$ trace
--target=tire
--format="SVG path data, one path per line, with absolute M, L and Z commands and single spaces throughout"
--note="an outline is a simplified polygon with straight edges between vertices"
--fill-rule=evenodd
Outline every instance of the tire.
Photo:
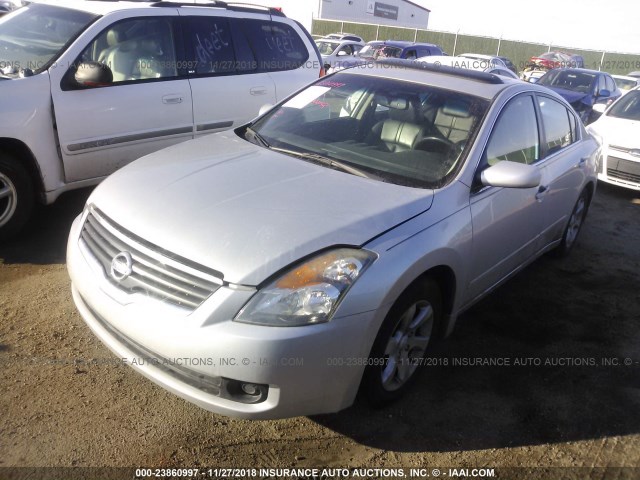
M 575 204 L 564 231 L 561 243 L 552 251 L 556 257 L 566 257 L 571 251 L 575 244 L 587 214 L 590 202 L 590 194 L 586 189 L 582 191 Z
M 360 394 L 374 407 L 384 406 L 400 398 L 415 380 L 417 371 L 425 355 L 433 344 L 438 332 L 442 317 L 442 297 L 440 289 L 434 280 L 426 278 L 411 285 L 396 301 L 387 315 L 374 342 L 360 388 Z
M 18 233 L 26 223 L 30 216 L 34 205 L 34 196 L 33 185 L 27 172 L 18 160 L 7 154 L 0 152 L 0 241 L 8 239 Z

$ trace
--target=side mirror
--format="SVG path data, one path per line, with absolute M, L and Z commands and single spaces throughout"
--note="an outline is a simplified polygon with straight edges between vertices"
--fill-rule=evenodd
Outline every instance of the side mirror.
M 605 104 L 599 103 L 597 103 L 593 105 L 592 110 L 597 113 L 602 114 L 603 114 L 607 107 Z
M 113 75 L 111 69 L 105 64 L 97 62 L 83 62 L 78 67 L 74 76 L 75 80 L 80 87 L 89 88 L 108 86 L 112 84 L 113 80 Z
M 539 78 L 537 77 L 530 77 L 528 81 L 530 83 L 537 83 L 539 80 Z
M 337 53 L 337 56 L 347 56 L 349 55 L 347 51 L 342 50 Z
M 601 89 L 598 93 L 598 97 L 608 97 L 612 94 L 611 93 L 609 90 L 605 89 Z
M 481 173 L 481 181 L 483 185 L 488 186 L 511 188 L 530 188 L 539 186 L 541 179 L 540 171 L 534 166 L 525 164 L 508 161 L 500 161 L 500 162 L 488 168 Z

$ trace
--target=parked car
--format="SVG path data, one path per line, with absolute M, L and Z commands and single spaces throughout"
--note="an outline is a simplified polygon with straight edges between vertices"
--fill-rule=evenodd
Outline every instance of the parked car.
M 255 116 L 262 105 L 274 103 L 320 76 L 321 58 L 308 32 L 296 22 L 285 17 L 278 10 L 232 4 L 178 6 L 165 2 L 101 2 L 79 1 L 61 5 L 53 1 L 36 1 L 0 21 L 0 35 L 3 47 L 0 56 L 0 237 L 6 237 L 18 231 L 28 218 L 36 198 L 51 204 L 63 191 L 95 184 L 118 168 L 143 155 L 178 142 L 242 124 Z
M 363 39 L 359 36 L 353 34 L 347 33 L 335 33 L 327 35 L 324 38 L 332 40 L 337 40 L 341 41 L 346 40 L 355 42 L 363 44 L 365 43 Z
M 351 405 L 358 391 L 377 406 L 397 399 L 418 379 L 418 367 L 436 339 L 451 332 L 459 314 L 544 252 L 567 253 L 574 245 L 595 190 L 599 145 L 586 131 L 568 102 L 544 87 L 483 73 L 403 61 L 385 61 L 344 70 L 313 83 L 245 126 L 180 144 L 142 158 L 115 173 L 95 189 L 70 231 L 67 259 L 74 301 L 91 330 L 119 357 L 159 385 L 204 408 L 225 415 L 257 419 L 335 412 Z
M 627 76 L 633 77 L 640 78 L 640 71 L 635 71 L 628 73 Z
M 335 40 L 324 38 L 315 42 L 321 55 L 323 63 L 325 69 L 328 69 L 341 62 L 357 54 L 364 45 L 364 42 L 358 42 L 350 40 Z
M 617 86 L 620 90 L 622 95 L 624 95 L 631 90 L 636 87 L 640 85 L 640 78 L 636 77 L 627 76 L 619 75 L 612 75 L 612 79 L 613 78 Z
M 529 61 L 523 70 L 521 78 L 526 81 L 531 81 L 532 78 L 539 78 L 545 74 L 548 70 L 559 68 L 584 68 L 584 60 L 582 56 L 556 51 L 550 51 L 537 56 L 531 57 Z
M 340 61 L 340 65 L 328 71 L 328 73 L 333 73 L 343 68 L 351 67 L 374 61 L 378 59 L 392 58 L 414 60 L 420 57 L 432 55 L 444 55 L 443 51 L 438 45 L 427 43 L 417 43 L 405 41 L 398 41 L 389 40 L 385 41 L 372 41 L 363 46 L 354 58 L 348 58 Z
M 497 56 L 498 59 L 502 60 L 509 70 L 511 70 L 514 74 L 518 75 L 518 70 L 516 66 L 508 57 L 502 56 Z
M 24 5 L 22 0 L 0 0 L 0 17 Z
M 622 95 L 611 76 L 607 73 L 594 70 L 568 68 L 570 69 L 553 69 L 546 73 L 537 83 L 550 89 L 561 95 L 571 104 L 586 125 L 599 117 L 599 112 L 593 112 L 593 105 L 600 103 L 609 105 Z
M 518 80 L 518 76 L 506 67 L 502 61 L 491 59 L 487 59 L 471 56 L 428 56 L 419 58 L 416 61 L 437 65 L 448 66 L 454 68 L 460 68 L 488 73 L 494 74 Z
M 598 120 L 589 126 L 589 131 L 601 142 L 603 150 L 603 161 L 599 164 L 598 173 L 598 179 L 604 182 L 640 191 L 640 87 L 636 87 L 630 91 L 605 110 L 605 106 L 601 104 L 595 105 L 593 109 L 599 109 L 603 114 Z

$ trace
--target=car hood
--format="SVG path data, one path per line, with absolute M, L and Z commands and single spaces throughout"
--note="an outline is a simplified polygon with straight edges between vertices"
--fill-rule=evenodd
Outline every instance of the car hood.
M 638 132 L 640 129 L 640 121 L 619 118 L 603 115 L 588 128 L 602 137 L 607 144 L 614 145 L 628 149 L 640 149 L 640 138 L 638 138 Z
M 589 101 L 591 97 L 590 93 L 577 92 L 553 86 L 542 85 L 548 88 L 560 95 L 571 104 L 578 102 L 582 102 L 589 105 L 591 104 Z
M 226 282 L 256 286 L 281 269 L 312 253 L 336 245 L 362 245 L 372 238 L 429 209 L 432 203 L 434 191 L 400 186 L 355 176 L 314 164 L 257 146 L 239 138 L 232 132 L 224 132 L 180 144 L 144 157 L 112 175 L 95 190 L 88 201 L 122 227 L 158 247 L 223 273 Z

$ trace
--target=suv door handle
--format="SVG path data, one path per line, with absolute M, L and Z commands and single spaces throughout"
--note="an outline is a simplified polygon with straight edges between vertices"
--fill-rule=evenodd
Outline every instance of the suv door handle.
M 162 97 L 162 102 L 165 104 L 179 104 L 183 102 L 183 97 L 179 95 L 166 95 Z
M 267 88 L 265 87 L 252 87 L 250 90 L 250 94 L 255 96 L 259 95 L 263 95 L 267 94 Z
M 583 167 L 587 162 L 589 158 L 590 157 L 582 157 L 579 161 L 577 165 L 579 167 Z
M 549 186 L 546 185 L 544 186 L 541 185 L 535 195 L 536 200 L 541 201 L 543 200 L 544 196 L 548 193 L 549 189 Z

